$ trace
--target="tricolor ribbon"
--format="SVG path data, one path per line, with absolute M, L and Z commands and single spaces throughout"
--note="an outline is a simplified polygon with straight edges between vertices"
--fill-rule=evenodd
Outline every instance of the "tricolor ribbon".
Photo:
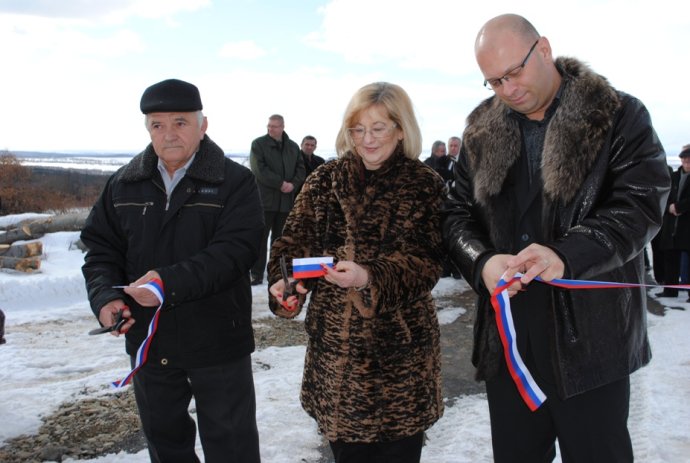
M 333 268 L 333 257 L 312 257 L 308 258 L 294 258 L 292 263 L 293 265 L 293 278 L 295 279 L 316 278 L 325 275 L 325 271 L 322 266 L 323 265 Z
M 134 368 L 122 379 L 112 383 L 112 387 L 119 389 L 129 384 L 135 374 L 145 363 L 147 359 L 150 346 L 158 326 L 158 322 L 164 298 L 163 282 L 159 279 L 154 279 L 144 284 L 137 287 L 144 288 L 152 292 L 158 300 L 159 304 L 150 323 L 149 323 L 147 336 L 139 347 L 136 355 Z
M 508 370 L 516 385 L 519 393 L 532 412 L 538 409 L 547 398 L 534 380 L 519 354 L 517 346 L 517 338 L 513 321 L 510 303 L 507 288 L 515 281 L 521 277 L 517 275 L 507 282 L 501 277 L 491 297 L 491 303 L 494 310 L 499 334 L 502 343 Z
M 537 410 L 547 398 L 535 381 L 525 365 L 518 351 L 515 330 L 507 288 L 521 278 L 522 274 L 518 273 L 507 282 L 502 277 L 491 295 L 491 304 L 495 313 L 496 322 L 503 348 L 508 370 L 523 400 L 531 411 Z M 557 287 L 568 289 L 595 289 L 616 288 L 659 287 L 690 290 L 690 285 L 656 285 L 612 282 L 564 279 L 554 279 L 550 281 L 545 281 L 538 277 L 534 280 Z

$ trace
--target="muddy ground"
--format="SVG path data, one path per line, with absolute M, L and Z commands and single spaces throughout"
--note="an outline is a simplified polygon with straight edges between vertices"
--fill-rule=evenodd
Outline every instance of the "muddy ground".
M 135 453 L 146 447 L 140 428 L 131 387 L 120 393 L 62 404 L 54 413 L 44 418 L 44 423 L 35 435 L 24 435 L 7 441 L 0 451 L 0 461 L 6 463 L 54 461 L 59 462 L 66 458 L 81 459 L 91 459 L 99 456 L 122 451 Z M 474 381 L 474 369 L 470 363 L 474 309 L 474 295 L 472 290 L 436 299 L 440 311 L 450 307 L 464 307 L 469 309 L 454 321 L 441 327 L 443 396 L 448 398 L 447 406 L 452 405 L 453 399 L 459 396 L 483 392 L 483 385 Z M 306 343 L 302 322 L 268 318 L 260 320 L 255 328 L 257 349 L 273 346 L 301 345 Z M 648 311 L 663 316 L 664 308 L 655 299 L 648 298 Z M 322 458 L 317 463 L 332 463 L 332 456 L 325 440 L 321 448 Z

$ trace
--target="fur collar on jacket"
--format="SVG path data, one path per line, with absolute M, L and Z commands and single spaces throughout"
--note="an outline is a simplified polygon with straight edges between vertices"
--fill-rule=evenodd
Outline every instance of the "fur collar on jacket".
M 225 156 L 221 148 L 217 145 L 206 135 L 204 135 L 194 160 L 187 171 L 185 175 L 210 183 L 221 183 L 224 178 L 224 168 Z M 121 170 L 119 176 L 119 180 L 127 183 L 140 181 L 151 178 L 158 172 L 157 168 L 158 158 L 151 143 L 145 150 L 137 155 L 126 165 Z
M 591 69 L 581 62 L 572 58 L 558 58 L 555 62 L 565 81 L 560 103 L 547 129 L 542 157 L 542 172 L 545 195 L 552 200 L 567 203 L 574 197 L 588 173 L 602 145 L 614 119 L 611 115 L 620 108 L 620 98 L 615 90 L 604 77 L 594 73 Z M 474 175 L 474 193 L 478 202 L 485 205 L 489 202 L 490 197 L 496 195 L 501 191 L 509 171 L 521 154 L 521 135 L 518 121 L 509 115 L 511 109 L 495 96 L 482 102 L 468 117 L 468 126 L 463 138 L 471 171 Z

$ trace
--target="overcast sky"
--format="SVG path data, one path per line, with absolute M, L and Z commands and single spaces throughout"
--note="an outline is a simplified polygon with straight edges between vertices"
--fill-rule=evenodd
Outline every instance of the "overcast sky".
M 404 87 L 412 97 L 422 129 L 426 152 L 434 140 L 462 134 L 467 114 L 490 93 L 481 86 L 483 78 L 474 61 L 473 42 L 479 27 L 491 17 L 510 12 L 525 15 L 550 42 L 555 54 L 579 57 L 609 79 L 613 85 L 640 98 L 651 112 L 654 125 L 670 157 L 675 157 L 683 145 L 690 142 L 690 96 L 686 82 L 690 76 L 690 20 L 681 1 L 503 1 L 469 3 L 452 0 L 301 0 L 292 2 L 273 0 L 0 0 L 0 150 L 139 152 L 149 141 L 138 106 L 141 94 L 148 85 L 172 77 L 189 81 L 199 86 L 211 136 L 226 152 L 247 153 L 252 140 L 266 132 L 267 117 L 276 112 L 285 116 L 287 134 L 298 143 L 307 133 L 318 137 L 317 153 L 331 154 L 347 100 L 359 87 L 374 81 L 391 81 Z

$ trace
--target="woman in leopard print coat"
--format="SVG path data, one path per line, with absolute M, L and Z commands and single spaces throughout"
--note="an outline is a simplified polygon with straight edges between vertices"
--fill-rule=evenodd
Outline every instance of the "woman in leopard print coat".
M 441 274 L 440 207 L 444 191 L 443 179 L 417 159 L 421 151 L 421 135 L 409 98 L 403 89 L 390 83 L 374 83 L 361 88 L 350 101 L 337 140 L 338 158 L 319 167 L 309 176 L 290 214 L 281 237 L 272 246 L 269 267 L 271 309 L 279 316 L 291 318 L 298 314 L 305 293 L 311 292 L 305 322 L 308 340 L 301 395 L 302 406 L 314 418 L 333 449 L 337 462 L 365 461 L 359 451 L 384 458 L 378 461 L 419 462 L 424 433 L 443 413 L 440 370 L 440 331 L 431 292 Z M 332 256 L 336 265 L 324 277 L 305 280 L 297 289 L 302 293 L 298 304 L 294 296 L 285 300 L 300 307 L 290 312 L 281 305 L 284 287 L 279 266 L 280 255 L 290 264 L 292 258 Z

